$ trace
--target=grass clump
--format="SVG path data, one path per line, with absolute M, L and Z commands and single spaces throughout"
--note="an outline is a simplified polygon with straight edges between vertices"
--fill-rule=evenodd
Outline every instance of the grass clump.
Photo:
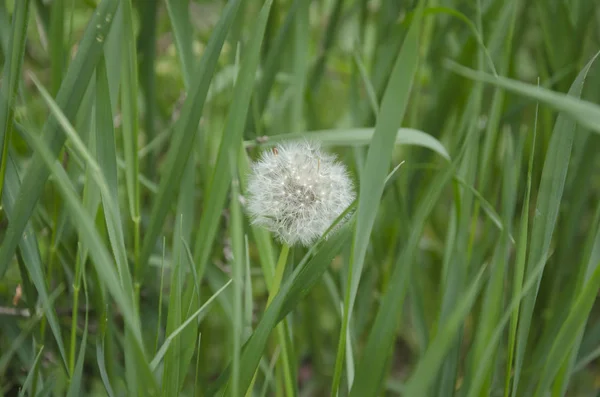
M 39 396 L 382 396 L 591 396 L 597 394 L 600 320 L 596 300 L 600 287 L 600 191 L 597 177 L 600 122 L 600 5 L 593 1 L 412 1 L 190 0 L 0 1 L 0 200 L 0 396 L 24 395 Z

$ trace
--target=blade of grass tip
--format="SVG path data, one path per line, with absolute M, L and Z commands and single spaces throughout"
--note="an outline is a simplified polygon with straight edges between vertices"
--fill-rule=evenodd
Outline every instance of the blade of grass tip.
M 197 295 L 197 298 L 200 299 L 200 280 L 198 276 L 191 251 L 187 242 L 182 237 L 181 242 L 185 251 L 187 259 L 187 263 L 190 268 L 190 272 L 192 273 L 194 285 L 194 294 Z
M 176 124 L 170 147 L 166 157 L 164 173 L 165 177 L 161 179 L 158 193 L 151 211 L 150 220 L 143 242 L 140 257 L 141 262 L 146 263 L 151 255 L 157 238 L 161 232 L 163 223 L 175 196 L 185 165 L 193 147 L 192 143 L 196 134 L 209 86 L 216 67 L 220 52 L 240 4 L 240 0 L 233 0 L 227 4 L 217 25 L 213 31 L 196 72 L 197 80 L 192 83 L 190 92 L 183 105 L 181 115 Z
M 471 285 L 459 300 L 457 306 L 447 320 L 431 343 L 425 354 L 417 366 L 413 374 L 405 386 L 404 393 L 407 396 L 421 397 L 427 395 L 427 391 L 434 379 L 443 361 L 446 352 L 450 349 L 454 342 L 454 338 L 466 317 L 470 311 L 480 291 L 484 278 L 485 265 L 480 270 Z
M 134 281 L 136 292 L 139 288 L 139 281 L 141 266 L 146 266 L 140 262 L 140 196 L 138 175 L 139 169 L 138 149 L 139 119 L 137 103 L 138 90 L 137 61 L 137 50 L 135 40 L 132 0 L 121 1 L 123 13 L 123 37 L 122 54 L 121 113 L 124 157 L 126 164 L 125 178 L 126 182 L 130 216 L 132 221 L 134 249 Z
M 39 361 L 44 349 L 43 344 L 39 349 L 38 353 L 36 355 L 31 367 L 25 380 L 22 385 L 18 397 L 24 397 L 32 394 L 31 387 L 32 387 L 33 379 L 37 376 L 36 374 L 38 370 L 39 365 Z
M 535 207 L 538 214 L 533 220 L 530 247 L 525 269 L 525 275 L 530 274 L 532 266 L 548 254 L 558 215 L 571 154 L 571 148 L 577 124 L 565 114 L 560 113 L 556 121 L 544 163 L 539 191 Z M 533 291 L 524 298 L 523 307 L 519 314 L 516 345 L 514 374 L 512 392 L 514 396 L 518 389 L 522 366 L 526 350 L 534 308 L 541 281 L 541 275 Z M 574 82 L 569 91 L 569 95 L 579 98 L 588 71 L 600 52 L 589 61 Z
M 103 41 L 110 27 L 114 13 L 119 2 L 118 0 L 103 0 L 97 8 L 87 27 L 79 46 L 75 58 L 70 65 L 56 98 L 56 102 L 64 111 L 67 118 L 73 118 L 76 114 L 93 72 L 102 52 Z M 35 155 L 28 168 L 23 180 L 14 213 L 14 218 L 8 228 L 0 250 L 0 279 L 3 276 L 13 255 L 27 223 L 44 188 L 44 184 L 50 173 L 40 155 Z M 56 120 L 51 117 L 44 127 L 42 134 L 51 153 L 55 158 L 62 146 L 65 139 Z
M 25 227 L 19 246 L 23 262 L 39 296 L 41 302 L 49 302 L 49 294 L 46 285 L 44 270 L 37 240 L 32 226 L 29 221 Z M 6 168 L 5 190 L 2 198 L 2 202 L 9 221 L 12 220 L 13 209 L 18 196 L 19 186 L 19 177 L 17 173 L 17 169 L 9 150 Z M 50 305 L 43 305 L 45 315 L 57 345 L 65 370 L 69 369 L 68 368 L 67 358 L 60 326 L 54 306 Z
M 357 220 L 353 238 L 351 259 L 349 264 L 346 294 L 344 301 L 344 314 L 340 333 L 333 381 L 331 391 L 331 396 L 337 396 L 341 378 L 346 346 L 346 335 L 363 268 L 367 248 L 377 212 L 392 154 L 396 132 L 400 126 L 407 105 L 418 64 L 419 53 L 418 48 L 419 36 L 422 14 L 421 8 L 410 27 L 398 56 L 384 95 L 372 140 L 369 146 L 365 167 L 362 173 L 357 212 Z M 418 6 L 423 7 L 424 1 Z
M 30 0 L 24 0 L 16 3 L 12 18 L 10 37 L 4 59 L 3 82 L 0 88 L 0 198 L 3 190 L 10 139 L 12 132 L 14 117 L 14 101 L 18 90 L 25 49 L 28 22 L 29 18 Z M 0 279 L 3 273 L 0 269 Z
M 232 150 L 237 151 L 242 142 L 242 133 L 244 128 L 252 94 L 252 90 L 260 56 L 260 51 L 271 6 L 273 1 L 267 0 L 264 4 L 257 18 L 252 35 L 247 47 L 246 53 L 242 59 L 240 71 L 235 86 L 232 103 L 229 109 L 226 123 L 204 205 L 204 211 L 198 229 L 194 251 L 194 258 L 201 280 L 211 250 L 232 176 L 228 166 L 229 156 Z
M 225 284 L 217 291 L 196 311 L 190 316 L 177 328 L 168 336 L 163 344 L 160 348 L 150 364 L 152 371 L 155 371 L 160 362 L 164 356 L 173 340 L 193 321 L 197 319 L 211 304 L 232 282 L 232 280 L 230 280 Z
M 231 186 L 230 215 L 230 231 L 232 250 L 233 255 L 232 264 L 233 296 L 233 309 L 232 346 L 233 357 L 232 372 L 232 396 L 241 396 L 238 382 L 239 378 L 241 345 L 243 334 L 242 294 L 244 286 L 244 265 L 245 259 L 244 255 L 243 222 L 243 217 L 239 200 L 240 195 L 239 190 L 239 183 L 235 171 L 234 151 L 232 149 L 231 154 L 231 160 L 230 171 L 233 176 Z
M 521 215 L 519 230 L 519 239 L 517 245 L 512 291 L 513 296 L 519 295 L 522 287 L 525 271 L 525 265 L 527 254 L 528 233 L 529 225 L 529 211 L 531 195 L 532 178 L 537 134 L 537 128 L 539 104 L 537 104 L 535 114 L 530 156 L 528 166 L 526 188 Z M 520 301 L 512 312 L 509 331 L 507 364 L 505 382 L 504 397 L 508 397 L 510 390 L 510 382 L 516 343 L 516 334 L 519 315 Z

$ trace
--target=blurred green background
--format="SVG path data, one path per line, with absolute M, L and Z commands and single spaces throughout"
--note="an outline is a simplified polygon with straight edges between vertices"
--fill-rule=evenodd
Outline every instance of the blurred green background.
M 600 3 L 591 0 L 75 0 L 0 0 L 0 189 L 0 395 L 63 396 L 213 396 L 569 396 L 600 396 L 600 318 L 595 301 L 600 285 L 599 127 L 600 123 Z M 277 239 L 251 224 L 244 211 L 244 185 L 251 161 L 275 142 L 306 137 L 319 141 L 349 167 L 359 196 L 350 223 L 313 247 L 291 247 L 287 260 Z

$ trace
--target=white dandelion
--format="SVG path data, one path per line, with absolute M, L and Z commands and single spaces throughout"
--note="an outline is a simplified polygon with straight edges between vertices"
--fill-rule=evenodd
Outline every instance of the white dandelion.
M 254 223 L 262 226 L 274 233 L 281 241 L 289 245 L 299 243 L 308 246 L 321 236 L 347 207 L 351 204 L 355 197 L 353 186 L 345 166 L 336 160 L 335 156 L 325 153 L 316 142 L 303 141 L 282 143 L 264 152 L 259 160 L 253 164 L 247 187 L 247 209 Z

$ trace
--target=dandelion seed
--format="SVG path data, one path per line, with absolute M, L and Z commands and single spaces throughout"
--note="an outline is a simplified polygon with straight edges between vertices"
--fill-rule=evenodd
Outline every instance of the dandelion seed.
M 355 198 L 353 186 L 344 165 L 335 160 L 335 156 L 326 153 L 314 142 L 290 142 L 278 145 L 275 149 L 264 152 L 262 156 L 253 166 L 248 181 L 248 211 L 254 223 L 263 226 L 272 232 L 283 242 L 289 245 L 300 244 L 308 246 L 322 235 Z

